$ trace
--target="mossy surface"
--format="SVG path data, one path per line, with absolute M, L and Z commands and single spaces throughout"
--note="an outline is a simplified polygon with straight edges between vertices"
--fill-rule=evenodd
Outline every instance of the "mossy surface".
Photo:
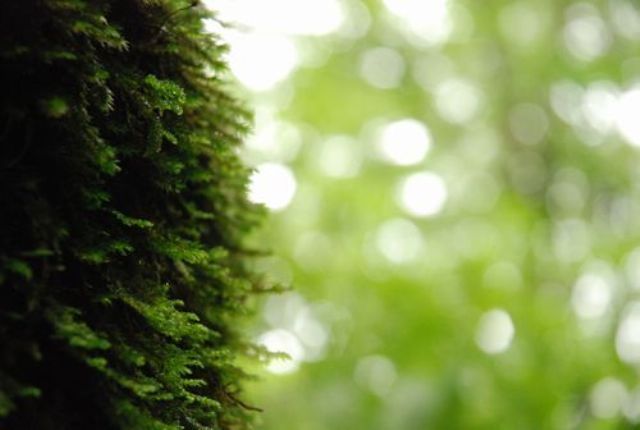
M 244 246 L 246 234 L 259 223 L 264 213 L 245 198 L 248 173 L 236 153 L 249 125 L 249 115 L 228 91 L 224 80 L 223 43 L 203 30 L 203 20 L 212 16 L 200 3 L 175 0 L 28 0 L 5 2 L 0 19 L 0 290 L 0 428 L 9 429 L 246 429 L 251 411 L 241 400 L 240 383 L 246 375 L 236 364 L 238 356 L 255 351 L 237 334 L 237 320 L 246 310 L 246 298 L 261 287 L 245 266 L 251 251 Z

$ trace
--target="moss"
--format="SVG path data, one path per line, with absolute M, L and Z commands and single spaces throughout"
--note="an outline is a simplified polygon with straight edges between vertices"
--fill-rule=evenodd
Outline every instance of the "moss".
M 245 194 L 248 171 L 235 154 L 251 119 L 242 106 L 229 94 L 224 81 L 223 43 L 203 31 L 203 21 L 210 14 L 200 3 L 175 0 L 32 0 L 6 2 L 0 21 L 0 223 L 0 427 L 10 429 L 239 429 L 248 427 L 250 412 L 237 396 L 244 372 L 233 363 L 248 349 L 237 332 L 237 318 L 246 311 L 246 299 L 259 285 L 246 268 L 245 236 L 262 219 L 263 211 L 247 202 Z

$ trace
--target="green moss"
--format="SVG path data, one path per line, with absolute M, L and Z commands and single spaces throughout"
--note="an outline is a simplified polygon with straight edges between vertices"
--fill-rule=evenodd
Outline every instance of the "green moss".
M 246 312 L 246 297 L 260 286 L 246 268 L 244 238 L 260 221 L 264 213 L 245 199 L 248 172 L 235 153 L 248 128 L 250 117 L 224 86 L 223 44 L 203 30 L 203 20 L 211 15 L 198 1 L 164 0 L 42 0 L 7 2 L 0 17 L 0 220 L 0 426 L 4 429 L 240 429 L 249 427 L 250 412 L 238 396 L 244 372 L 234 364 L 247 347 L 237 332 L 238 317 Z

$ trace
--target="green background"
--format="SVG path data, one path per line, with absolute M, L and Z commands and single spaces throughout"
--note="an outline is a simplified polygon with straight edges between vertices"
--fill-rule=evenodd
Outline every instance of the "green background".
M 443 4 L 450 31 L 439 39 L 417 36 L 410 17 L 397 15 L 389 2 L 342 1 L 344 20 L 339 30 L 319 36 L 292 35 L 300 60 L 295 70 L 272 89 L 246 93 L 256 112 L 256 139 L 267 139 L 265 145 L 250 141 L 243 156 L 251 165 L 274 162 L 292 169 L 298 187 L 288 207 L 274 212 L 256 242 L 272 244 L 273 256 L 256 263 L 269 279 L 293 286 L 293 291 L 260 300 L 254 330 L 256 340 L 274 335 L 294 358 L 285 374 L 259 370 L 262 379 L 249 387 L 251 400 L 265 409 L 258 428 L 275 430 L 374 429 L 589 429 L 634 428 L 640 420 L 640 389 L 637 372 L 640 355 L 640 312 L 636 301 L 640 285 L 640 183 L 637 128 L 632 125 L 640 115 L 637 89 L 640 76 L 640 8 L 631 1 L 574 2 L 541 0 L 429 2 Z M 378 150 L 384 124 L 409 118 L 424 123 L 431 137 L 430 151 L 417 164 L 396 165 Z M 398 202 L 398 189 L 408 175 L 424 171 L 440 176 L 446 185 L 446 201 L 440 211 L 425 217 L 411 215 Z M 367 54 L 382 46 L 387 54 L 365 67 Z

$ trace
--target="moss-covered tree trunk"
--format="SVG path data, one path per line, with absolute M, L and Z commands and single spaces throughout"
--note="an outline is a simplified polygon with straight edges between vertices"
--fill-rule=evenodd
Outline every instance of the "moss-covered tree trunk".
M 248 349 L 235 334 L 234 318 L 243 312 L 245 297 L 257 287 L 245 269 L 243 237 L 259 220 L 261 213 L 244 199 L 247 173 L 235 153 L 247 126 L 247 114 L 224 89 L 223 45 L 202 30 L 208 12 L 200 3 L 177 0 L 13 0 L 3 2 L 0 14 L 0 314 L 0 429 L 231 429 L 246 427 L 247 409 L 237 395 L 243 373 L 233 362 Z

